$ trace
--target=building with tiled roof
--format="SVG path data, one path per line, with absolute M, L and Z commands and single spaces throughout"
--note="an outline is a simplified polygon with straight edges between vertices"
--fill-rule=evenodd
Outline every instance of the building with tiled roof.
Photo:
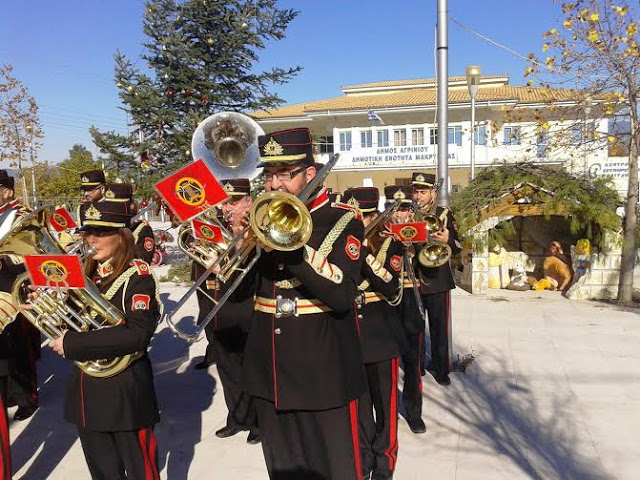
M 318 162 L 326 161 L 332 153 L 340 153 L 340 159 L 326 183 L 335 190 L 343 190 L 351 186 L 374 185 L 382 189 L 384 185 L 409 182 L 413 170 L 437 172 L 437 81 L 433 79 L 392 80 L 345 86 L 341 87 L 342 96 L 283 106 L 269 111 L 254 112 L 252 115 L 266 132 L 301 126 L 309 127 L 315 140 Z M 595 100 L 586 107 L 582 91 L 510 85 L 506 75 L 481 76 L 476 102 L 475 166 L 480 168 L 499 163 L 525 160 L 539 163 L 560 164 L 586 175 L 610 174 L 619 178 L 620 190 L 626 189 L 626 181 L 620 170 L 620 158 L 611 158 L 606 145 L 601 149 L 586 148 L 581 139 L 582 131 L 595 128 L 607 135 L 607 118 L 597 118 L 601 111 Z M 448 152 L 451 183 L 453 189 L 468 182 L 471 151 L 471 101 L 465 76 L 449 77 L 448 92 L 449 111 Z M 539 120 L 541 116 L 555 119 L 554 128 L 571 125 L 567 136 L 573 136 L 564 148 L 548 150 L 548 134 L 540 133 Z

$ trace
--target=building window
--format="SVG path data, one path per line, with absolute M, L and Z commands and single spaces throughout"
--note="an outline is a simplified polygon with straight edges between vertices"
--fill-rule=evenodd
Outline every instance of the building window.
M 412 185 L 412 179 L 409 177 L 403 177 L 401 178 L 395 178 L 394 183 L 394 185 L 402 185 L 407 186 Z
M 394 130 L 394 145 L 397 146 L 407 146 L 406 130 Z
M 372 132 L 371 130 L 368 130 L 360 132 L 361 146 L 363 148 L 371 148 L 372 146 Z
M 537 158 L 546 158 L 547 154 L 548 140 L 548 135 L 546 130 L 540 130 L 537 135 L 536 154 Z
M 438 130 L 437 128 L 433 128 L 431 129 L 430 130 L 430 145 L 437 145 L 438 143 Z
M 447 137 L 448 139 L 448 144 L 454 144 L 458 146 L 462 146 L 462 133 L 461 126 L 454 126 L 452 127 L 448 127 L 448 133 Z
M 479 125 L 481 126 L 476 126 L 474 134 L 474 144 L 476 145 L 485 146 L 486 144 L 486 126 L 484 125 Z
M 380 147 L 388 147 L 389 145 L 389 134 L 388 130 L 380 130 L 382 131 L 377 131 L 377 146 Z
M 319 154 L 334 154 L 333 136 L 322 136 L 317 138 L 315 145 L 317 149 Z
M 572 125 L 569 129 L 568 133 L 570 145 L 578 146 L 583 143 L 583 131 L 581 126 L 577 125 Z
M 520 145 L 520 134 L 519 127 L 515 127 L 504 127 L 503 132 L 504 130 L 504 145 Z
M 339 137 L 340 147 L 340 151 L 350 151 L 352 147 L 352 136 L 350 131 L 346 132 L 340 132 Z
M 420 145 L 424 145 L 424 129 L 420 128 L 416 129 L 412 129 L 411 132 L 412 145 L 415 146 Z

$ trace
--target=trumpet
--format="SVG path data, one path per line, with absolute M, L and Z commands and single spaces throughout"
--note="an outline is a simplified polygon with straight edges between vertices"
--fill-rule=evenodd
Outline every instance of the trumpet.
M 448 262 L 452 254 L 451 248 L 448 244 L 438 242 L 431 238 L 432 232 L 437 232 L 443 229 L 446 224 L 448 209 L 444 209 L 440 215 L 436 215 L 437 201 L 440 185 L 438 181 L 433 188 L 436 194 L 429 212 L 423 214 L 419 206 L 414 203 L 414 209 L 417 222 L 425 222 L 427 225 L 427 242 L 421 249 L 418 254 L 418 260 L 423 267 L 431 268 L 435 268 L 443 265 Z

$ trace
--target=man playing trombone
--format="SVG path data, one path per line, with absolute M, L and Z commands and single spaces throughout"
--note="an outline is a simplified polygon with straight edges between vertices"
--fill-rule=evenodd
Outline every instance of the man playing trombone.
M 455 286 L 448 259 L 444 264 L 435 266 L 425 265 L 421 261 L 417 262 L 417 271 L 423 303 L 428 316 L 431 345 L 431 367 L 434 372 L 435 380 L 441 385 L 450 385 L 450 380 L 448 374 L 452 368 L 450 356 L 451 342 L 451 303 L 450 292 Z M 437 201 L 435 175 L 417 172 L 412 174 L 413 198 L 416 205 L 416 220 L 420 221 L 426 217 L 434 215 L 440 219 L 442 226 L 441 230 L 434 232 L 429 232 L 430 240 L 443 246 L 449 245 L 450 253 L 457 254 L 461 249 L 458 240 L 457 224 L 450 210 L 435 205 Z
M 363 236 L 363 226 L 355 209 L 331 205 L 326 191 L 316 178 L 310 131 L 304 127 L 259 136 L 260 166 L 264 168 L 265 194 L 253 201 L 259 209 L 261 197 L 284 192 L 300 197 L 307 206 L 301 217 L 309 216 L 314 225 L 307 243 L 282 252 L 261 240 L 262 253 L 238 290 L 239 297 L 255 296 L 253 318 L 245 349 L 243 369 L 246 390 L 255 398 L 266 466 L 271 479 L 360 479 L 361 471 L 357 424 L 357 400 L 365 389 L 362 360 L 353 305 L 356 295 L 356 280 L 363 259 L 360 252 Z M 273 230 L 279 229 L 286 241 L 287 223 L 292 223 L 291 232 L 300 226 L 272 214 Z M 270 230 L 264 223 L 266 215 L 255 228 Z M 233 225 L 234 233 L 243 231 L 243 225 Z

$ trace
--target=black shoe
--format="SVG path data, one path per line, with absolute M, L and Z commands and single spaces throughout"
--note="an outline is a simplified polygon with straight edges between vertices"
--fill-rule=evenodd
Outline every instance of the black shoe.
M 20 406 L 17 410 L 14 415 L 14 420 L 25 420 L 31 417 L 35 412 L 38 408 L 37 406 Z
M 235 427 L 230 426 L 226 426 L 222 428 L 215 432 L 215 435 L 220 438 L 225 438 L 230 437 L 242 431 L 242 429 Z
M 440 373 L 435 375 L 435 379 L 437 383 L 441 385 L 446 386 L 450 385 L 451 382 L 449 377 L 447 373 Z
M 214 364 L 214 362 L 210 362 L 205 359 L 205 360 L 202 361 L 198 363 L 194 366 L 194 369 L 199 370 L 207 369 L 210 366 Z
M 409 427 L 413 433 L 417 434 L 421 434 L 426 432 L 426 426 L 424 422 L 421 418 L 408 418 L 407 421 Z
M 247 435 L 246 443 L 252 445 L 258 444 L 261 443 L 261 437 L 260 435 L 256 433 L 250 432 L 248 436 Z

